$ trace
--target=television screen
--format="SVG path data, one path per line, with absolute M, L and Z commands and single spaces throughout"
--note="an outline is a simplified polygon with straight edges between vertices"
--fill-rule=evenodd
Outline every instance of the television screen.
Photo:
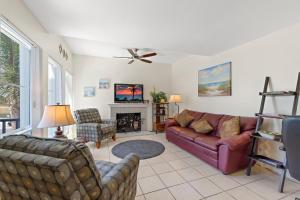
M 115 102 L 142 102 L 143 100 L 143 85 L 141 84 L 116 84 L 114 85 L 115 93 Z

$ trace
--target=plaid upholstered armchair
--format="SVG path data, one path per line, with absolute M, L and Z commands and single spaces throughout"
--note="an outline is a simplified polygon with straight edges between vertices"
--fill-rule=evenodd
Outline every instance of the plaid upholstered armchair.
M 139 162 L 139 158 L 134 154 L 130 154 L 117 164 L 104 161 L 94 161 L 91 153 L 88 147 L 82 143 L 69 140 L 63 140 L 40 138 L 23 135 L 12 135 L 4 138 L 0 140 L 0 200 L 7 200 L 29 199 L 36 200 L 48 199 L 57 200 L 134 200 L 136 195 L 137 175 Z
M 109 138 L 116 139 L 115 135 L 116 133 L 116 122 L 112 120 L 105 120 L 101 119 L 101 117 L 97 109 L 95 108 L 89 108 L 87 109 L 83 109 L 77 110 L 74 112 L 77 123 L 77 137 L 82 139 L 87 142 L 90 141 L 96 142 L 96 148 L 100 148 L 101 144 L 101 140 Z

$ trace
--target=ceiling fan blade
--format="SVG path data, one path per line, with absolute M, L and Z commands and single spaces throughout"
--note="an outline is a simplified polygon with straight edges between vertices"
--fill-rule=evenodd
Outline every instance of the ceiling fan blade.
M 133 59 L 129 61 L 128 64 L 131 64 L 135 61 Z
M 152 61 L 144 59 L 138 59 L 141 61 L 147 63 L 152 63 Z
M 124 58 L 131 59 L 131 57 L 120 57 L 114 56 L 114 58 Z
M 131 49 L 127 49 L 130 54 L 134 57 L 136 57 L 136 56 L 135 52 Z
M 156 53 L 152 52 L 154 53 L 143 54 L 145 55 L 140 56 L 140 58 L 143 58 L 155 56 L 158 54 Z

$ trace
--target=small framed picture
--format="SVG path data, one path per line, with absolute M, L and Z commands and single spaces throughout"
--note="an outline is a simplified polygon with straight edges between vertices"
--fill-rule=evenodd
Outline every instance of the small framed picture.
M 100 79 L 99 82 L 99 89 L 109 89 L 110 84 L 110 80 L 106 79 Z
M 84 87 L 84 97 L 94 97 L 96 92 L 96 88 L 94 87 Z

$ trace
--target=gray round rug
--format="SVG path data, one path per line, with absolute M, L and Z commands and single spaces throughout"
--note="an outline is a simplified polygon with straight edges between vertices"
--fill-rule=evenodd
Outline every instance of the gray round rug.
M 150 140 L 132 140 L 124 142 L 123 142 L 113 147 L 112 150 L 113 155 L 118 156 L 116 157 L 122 158 L 126 157 L 128 154 L 133 153 L 137 154 L 140 158 L 141 159 L 146 159 L 155 157 L 159 155 L 164 152 L 165 148 L 164 145 L 158 142 Z

